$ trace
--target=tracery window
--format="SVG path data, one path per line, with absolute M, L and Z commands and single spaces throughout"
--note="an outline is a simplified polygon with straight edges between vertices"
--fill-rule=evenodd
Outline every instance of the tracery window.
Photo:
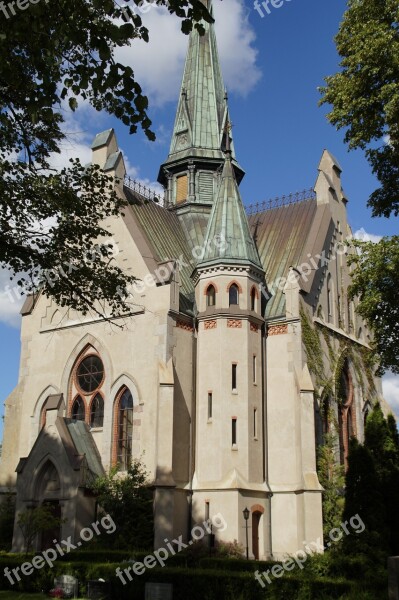
M 123 389 L 118 401 L 118 409 L 117 414 L 118 422 L 117 445 L 117 462 L 121 470 L 127 470 L 132 457 L 133 422 L 133 410 L 134 406 L 132 394 L 128 388 Z
M 84 421 L 93 428 L 99 428 L 103 427 L 104 413 L 104 396 L 102 390 L 105 379 L 105 371 L 103 363 L 100 357 L 92 346 L 87 346 L 84 352 L 81 354 L 74 367 L 71 376 L 71 383 L 69 411 L 70 418 Z

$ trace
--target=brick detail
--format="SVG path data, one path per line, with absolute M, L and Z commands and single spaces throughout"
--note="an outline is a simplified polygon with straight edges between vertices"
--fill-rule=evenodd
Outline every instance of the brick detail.
M 227 323 L 227 327 L 230 328 L 235 328 L 237 329 L 242 328 L 242 321 L 238 319 L 228 319 Z
M 194 332 L 194 329 L 192 325 L 183 321 L 176 321 L 176 327 L 192 333 Z
M 255 332 L 257 333 L 259 329 L 259 326 L 258 325 L 254 323 L 250 323 L 250 331 Z
M 216 329 L 217 327 L 217 321 L 215 320 L 209 320 L 204 322 L 204 328 L 205 330 Z
M 288 333 L 288 326 L 289 325 L 286 324 L 282 325 L 274 325 L 269 327 L 268 331 L 268 335 L 270 336 L 286 334 Z

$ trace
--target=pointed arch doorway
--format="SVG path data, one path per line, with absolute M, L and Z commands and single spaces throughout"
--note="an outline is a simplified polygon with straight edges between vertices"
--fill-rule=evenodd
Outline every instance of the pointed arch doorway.
M 252 553 L 255 559 L 255 560 L 259 560 L 259 536 L 260 524 L 262 516 L 264 512 L 264 508 L 260 505 L 255 505 L 251 507 L 252 519 Z

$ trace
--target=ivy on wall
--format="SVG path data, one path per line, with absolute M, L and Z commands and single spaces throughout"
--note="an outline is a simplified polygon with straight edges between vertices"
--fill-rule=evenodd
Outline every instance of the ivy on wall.
M 357 379 L 364 396 L 367 392 L 372 394 L 376 393 L 373 370 L 374 364 L 372 352 L 366 348 L 359 345 L 347 338 L 318 323 L 313 324 L 305 310 L 301 307 L 302 340 L 305 347 L 309 371 L 314 376 L 316 385 L 316 396 L 322 401 L 321 395 L 324 397 L 329 396 L 333 398 L 339 403 L 343 399 L 342 380 L 342 374 L 346 360 L 350 361 L 355 371 Z M 327 349 L 328 363 L 328 369 L 325 359 L 326 353 L 323 347 L 323 340 Z

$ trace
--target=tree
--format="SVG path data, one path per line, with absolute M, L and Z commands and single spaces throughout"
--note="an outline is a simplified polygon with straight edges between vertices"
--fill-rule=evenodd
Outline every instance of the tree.
M 332 110 L 327 116 L 331 123 L 339 129 L 346 128 L 345 141 L 350 149 L 363 149 L 380 186 L 370 196 L 368 203 L 373 215 L 387 217 L 399 214 L 399 54 L 398 0 L 348 0 L 348 7 L 336 38 L 337 49 L 341 59 L 341 71 L 326 78 L 326 86 L 321 88 L 322 102 L 332 105 Z M 353 257 L 352 262 L 355 266 L 351 296 L 359 296 L 360 302 L 358 310 L 373 331 L 375 339 L 373 345 L 381 360 L 380 375 L 388 368 L 399 374 L 399 338 L 396 333 L 399 328 L 399 314 L 392 302 L 392 290 L 398 287 L 397 267 L 399 252 L 399 237 L 382 240 L 379 244 L 357 243 L 360 252 Z
M 390 369 L 393 373 L 399 373 L 399 310 L 397 304 L 397 299 L 399 264 L 399 237 L 395 236 L 391 238 L 385 238 L 376 244 L 355 241 L 354 245 L 360 248 L 360 252 L 350 257 L 349 262 L 357 265 L 352 274 L 352 283 L 350 287 L 350 296 L 359 298 L 359 302 L 356 310 L 367 322 L 372 329 L 374 338 L 371 344 L 378 356 L 379 362 L 378 374 L 382 375 L 386 369 Z
M 134 459 L 129 466 L 127 472 L 121 475 L 117 466 L 111 468 L 108 474 L 97 479 L 92 488 L 97 497 L 97 501 L 102 510 L 111 516 L 116 525 L 115 533 L 107 538 L 107 546 L 110 543 L 119 548 L 138 549 L 151 549 L 153 544 L 153 494 L 148 485 L 148 475 L 143 465 L 138 459 Z
M 119 119 L 134 134 L 139 124 L 149 139 L 154 139 L 148 114 L 148 99 L 144 96 L 131 68 L 115 61 L 115 49 L 130 45 L 136 39 L 148 40 L 149 32 L 143 25 L 139 14 L 122 1 L 122 7 L 112 0 L 62 0 L 51 2 L 41 0 L 20 8 L 12 4 L 0 3 L 0 19 L 6 23 L 0 36 L 0 265 L 10 270 L 10 275 L 26 293 L 42 291 L 62 306 L 68 305 L 84 313 L 91 309 L 104 314 L 102 304 L 109 304 L 113 316 L 125 311 L 127 289 L 134 279 L 116 265 L 111 247 L 107 240 L 110 234 L 102 224 L 104 219 L 123 210 L 124 202 L 112 189 L 114 184 L 95 167 L 85 168 L 77 161 L 72 162 L 71 167 L 58 173 L 50 169 L 51 154 L 59 152 L 66 135 L 62 128 L 66 108 L 75 111 L 81 101 L 89 102 L 96 110 L 102 110 Z M 202 17 L 210 22 L 211 18 L 202 0 L 157 0 L 157 4 L 167 5 L 170 13 L 182 18 L 182 31 L 187 34 L 194 25 L 201 33 L 203 26 L 198 22 Z M 92 255 L 92 247 L 99 238 L 104 242 L 95 248 L 95 260 L 87 260 L 87 254 Z
M 373 459 L 380 489 L 384 499 L 387 522 L 389 546 L 392 555 L 397 555 L 399 551 L 399 517 L 398 513 L 399 499 L 399 455 L 398 432 L 393 430 L 392 423 L 393 418 L 386 420 L 378 403 L 373 409 L 367 419 L 365 431 L 365 440 L 364 445 L 369 451 Z
M 367 418 L 365 430 L 365 440 L 363 446 L 354 439 L 351 440 L 346 479 L 346 489 L 344 519 L 348 520 L 357 513 L 361 517 L 366 527 L 365 531 L 355 538 L 349 536 L 345 543 L 349 554 L 355 550 L 365 554 L 370 553 L 375 553 L 384 561 L 387 554 L 397 555 L 399 548 L 399 517 L 397 513 L 399 502 L 399 448 L 398 435 L 393 418 L 386 419 L 383 414 L 380 405 L 376 404 Z
M 361 534 L 344 536 L 343 549 L 346 554 L 351 555 L 358 553 L 368 556 L 373 556 L 383 564 L 388 551 L 388 532 L 386 524 L 386 516 L 384 500 L 379 488 L 379 483 L 372 455 L 368 449 L 354 438 L 351 438 L 348 459 L 348 469 L 346 475 L 346 482 L 345 505 L 343 519 L 349 522 L 352 517 L 359 515 L 365 526 L 365 530 Z
M 28 509 L 18 514 L 17 523 L 21 530 L 25 544 L 25 552 L 28 553 L 33 549 L 37 536 L 47 531 L 53 530 L 59 527 L 62 523 L 66 522 L 66 519 L 60 519 L 59 517 L 55 516 L 51 507 L 45 504 Z
M 0 550 L 10 551 L 12 544 L 14 524 L 15 514 L 15 495 L 9 490 L 4 499 L 0 504 Z
M 390 216 L 393 210 L 395 216 L 399 214 L 399 54 L 398 4 L 397 0 L 348 0 L 348 9 L 345 14 L 336 38 L 337 51 L 342 59 L 340 72 L 326 78 L 327 87 L 321 88 L 323 97 L 321 102 L 331 104 L 333 108 L 328 115 L 329 121 L 339 129 L 346 128 L 345 141 L 351 149 L 359 148 L 364 149 L 371 166 L 381 185 L 370 197 L 369 204 L 373 210 L 373 216 Z

